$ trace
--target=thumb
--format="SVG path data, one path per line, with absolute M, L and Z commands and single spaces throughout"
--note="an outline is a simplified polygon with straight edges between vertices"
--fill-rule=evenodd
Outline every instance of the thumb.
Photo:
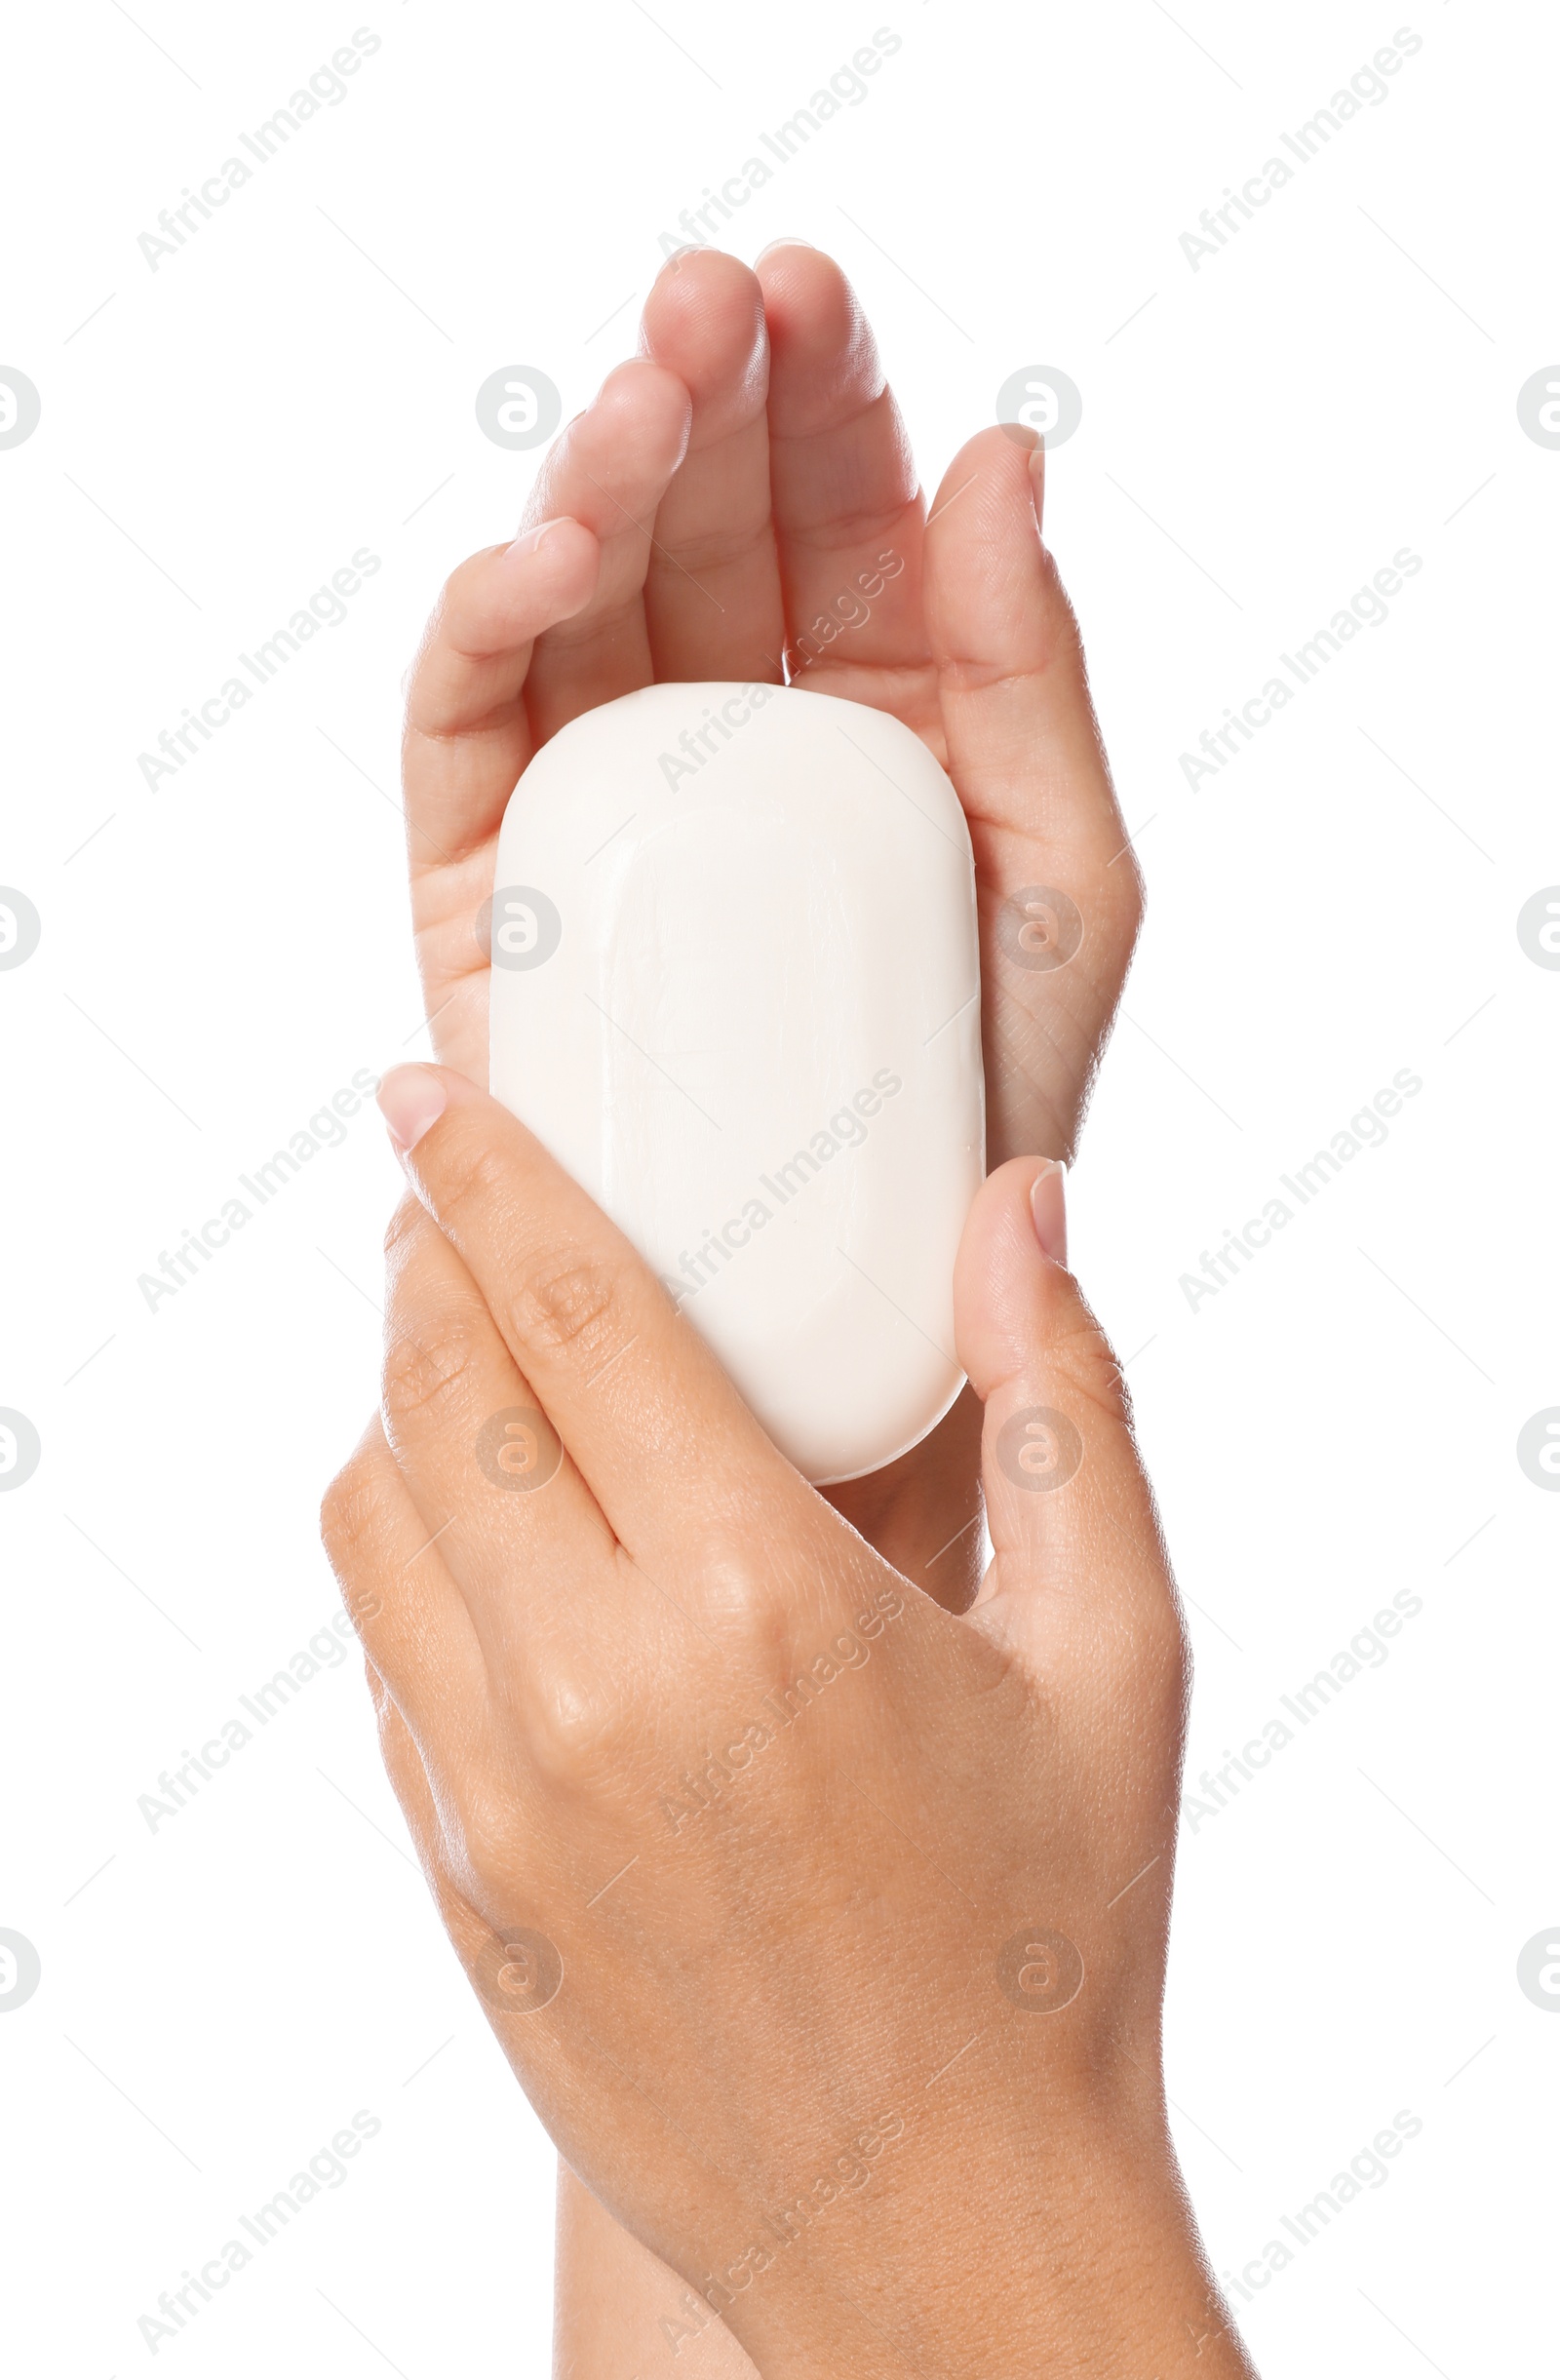
M 955 1307 L 958 1357 L 984 1405 L 983 1474 L 994 1557 L 971 1616 L 1023 1650 L 1054 1645 L 1058 1629 L 1088 1644 L 1178 1626 L 1177 1608 L 1152 1496 L 1133 1436 L 1125 1388 L 1114 1355 L 1066 1266 L 1065 1169 L 1044 1158 L 1013 1158 L 987 1179 L 970 1210 L 956 1266 Z

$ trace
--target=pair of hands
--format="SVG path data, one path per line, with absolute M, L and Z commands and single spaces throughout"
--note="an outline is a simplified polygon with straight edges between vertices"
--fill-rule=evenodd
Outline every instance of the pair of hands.
M 920 735 L 959 791 L 973 843 L 982 934 L 988 1163 L 1030 1152 L 1069 1160 L 1140 923 L 1142 887 L 1100 742 L 1075 621 L 1041 535 L 1044 456 L 1030 433 L 986 429 L 955 456 L 928 511 L 905 431 L 860 305 L 836 263 L 808 246 L 783 242 L 749 269 L 718 252 L 690 252 L 667 266 L 648 296 L 638 357 L 617 367 L 547 456 L 515 543 L 479 553 L 452 573 L 429 625 L 409 688 L 404 762 L 413 921 L 436 1057 L 482 1085 L 488 1080 L 488 965 L 478 917 L 493 886 L 498 831 L 513 785 L 538 747 L 578 714 L 658 680 L 780 680 L 784 655 L 802 686 L 889 711 Z M 831 1497 L 917 1583 L 955 1609 L 966 1605 L 978 1580 L 978 1408 L 968 1395 L 912 1457 Z M 1029 926 L 1016 896 L 1038 887 L 1061 891 L 1082 920 L 1082 943 L 1065 965 L 1036 968 L 1016 935 Z M 879 581 L 863 621 L 854 590 Z M 884 580 L 878 561 L 890 553 L 904 565 Z
M 1137 926 L 1138 884 L 1099 749 L 1072 618 L 1038 535 L 1038 458 L 995 430 L 969 443 L 926 523 L 899 421 L 853 297 L 826 257 L 787 245 L 750 273 L 727 257 L 685 255 L 655 286 L 642 345 L 548 457 L 523 536 L 454 573 L 410 688 L 406 769 L 415 921 L 440 1067 L 397 1070 L 380 1096 L 410 1187 L 392 1227 L 383 1406 L 326 1501 L 326 1540 L 367 1649 L 385 1760 L 452 1939 L 524 2085 L 575 2174 L 725 2324 L 765 2375 L 1246 2370 L 1202 2265 L 1166 2135 L 1157 2046 L 1185 1682 L 1179 1616 L 1112 1360 L 1065 1268 L 1061 1174 Z M 475 933 L 505 800 L 531 752 L 571 716 L 655 678 L 779 678 L 781 656 L 889 546 L 906 561 L 865 621 L 833 639 L 802 683 L 891 709 L 924 736 L 961 794 L 977 856 L 993 1173 L 972 1209 L 956 1275 L 956 1343 L 972 1390 L 935 1438 L 877 1479 L 820 1496 L 781 1459 L 633 1249 L 520 1124 L 486 1097 L 487 980 Z M 1085 928 L 1069 965 L 1035 972 L 1011 962 L 1003 905 L 1036 884 L 1066 890 Z M 975 1596 L 937 1578 L 940 1532 L 977 1514 L 979 1463 L 994 1557 Z M 1078 1457 L 1057 1487 L 1013 1455 L 1037 1411 Z M 544 1452 L 517 1489 L 492 1444 L 522 1415 Z

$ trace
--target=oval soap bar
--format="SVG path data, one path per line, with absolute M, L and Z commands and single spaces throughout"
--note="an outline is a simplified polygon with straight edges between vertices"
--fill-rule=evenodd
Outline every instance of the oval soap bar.
M 765 684 L 660 683 L 584 713 L 542 747 L 516 787 L 500 832 L 491 920 L 490 1085 L 635 1243 L 713 1348 L 776 1444 L 812 1482 L 826 1484 L 874 1470 L 916 1444 L 949 1409 L 962 1383 L 953 1342 L 952 1271 L 962 1226 L 985 1167 L 979 964 L 972 855 L 961 806 L 948 778 L 916 736 L 891 716 L 829 696 Z

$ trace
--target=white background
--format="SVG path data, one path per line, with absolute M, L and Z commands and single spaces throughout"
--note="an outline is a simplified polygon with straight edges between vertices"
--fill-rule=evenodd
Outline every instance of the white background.
M 472 398 L 499 366 L 539 366 L 576 410 L 631 338 L 665 233 L 884 22 L 903 48 L 733 226 L 745 257 L 782 232 L 833 247 L 864 293 L 929 481 L 1021 366 L 1060 366 L 1083 390 L 1083 425 L 1051 461 L 1048 528 L 1084 620 L 1102 719 L 1149 879 L 1150 917 L 1072 1186 L 1074 1259 L 1129 1368 L 1198 1654 L 1190 1776 L 1243 1743 L 1399 1589 L 1424 1601 L 1395 1643 L 1223 1811 L 1183 1833 L 1168 2042 L 1179 2142 L 1217 2267 L 1238 2269 L 1401 2110 L 1422 2132 L 1243 2315 L 1267 2375 L 1540 2369 L 1559 2017 L 1518 1991 L 1518 1951 L 1560 1915 L 1552 1815 L 1556 1501 L 1517 1467 L 1518 1427 L 1560 1397 L 1552 1240 L 1555 974 L 1518 948 L 1517 910 L 1560 875 L 1551 739 L 1560 460 L 1518 426 L 1517 389 L 1560 354 L 1552 228 L 1556 22 L 1539 8 L 1415 0 L 1421 51 L 1264 213 L 1194 272 L 1178 242 L 1405 21 L 1375 7 L 916 5 L 877 13 L 601 0 L 575 11 L 376 0 L 377 50 L 332 106 L 155 273 L 136 242 L 364 21 L 293 0 L 255 10 L 82 0 L 12 23 L 3 134 L 9 293 L 0 356 L 41 389 L 41 426 L 0 458 L 9 702 L 0 875 L 38 906 L 42 945 L 0 984 L 8 1137 L 1 1398 L 42 1433 L 37 1474 L 0 1502 L 5 1628 L 1 1922 L 37 1945 L 42 1985 L 1 2019 L 11 2358 L 20 2371 L 109 2376 L 148 2360 L 136 2321 L 362 2108 L 382 2125 L 349 2170 L 156 2360 L 194 2374 L 539 2372 L 549 2353 L 552 2158 L 445 1945 L 380 1770 L 355 1658 L 321 1675 L 180 1814 L 150 1832 L 136 1805 L 335 1609 L 315 1507 L 374 1396 L 380 1231 L 399 1180 L 370 1112 L 155 1313 L 136 1283 L 353 1075 L 421 1050 L 395 800 L 400 676 L 446 569 L 512 527 L 537 459 L 487 442 Z M 1424 1091 L 1235 1282 L 1192 1310 L 1179 1281 L 1402 1068 Z M 1424 568 L 1217 779 L 1190 788 L 1178 760 L 1406 545 Z M 383 566 L 265 690 L 153 792 L 136 761 L 362 546 Z

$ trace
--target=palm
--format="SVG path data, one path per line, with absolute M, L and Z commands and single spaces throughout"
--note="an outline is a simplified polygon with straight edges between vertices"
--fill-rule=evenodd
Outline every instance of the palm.
M 783 670 L 802 685 L 891 711 L 919 734 L 954 779 L 970 823 L 981 913 L 990 1163 L 1027 1151 L 1070 1156 L 1090 1080 L 1120 989 L 1140 914 L 1138 878 L 1097 739 L 1072 618 L 1037 534 L 1027 449 L 994 428 L 973 438 L 950 467 L 929 517 L 870 333 L 838 270 L 817 251 L 788 245 L 761 261 L 759 275 L 711 251 L 682 256 L 661 276 L 646 305 L 640 358 L 619 368 L 548 455 L 526 513 L 531 522 L 569 521 L 529 558 L 493 550 L 461 566 L 431 625 L 409 696 L 406 769 L 414 923 L 436 1055 L 480 1082 L 487 1077 L 488 970 L 478 932 L 507 796 L 537 747 L 577 714 L 657 680 L 779 680 Z M 1036 886 L 1061 889 L 1078 912 L 1083 939 L 1066 964 L 1017 943 L 1013 895 Z

